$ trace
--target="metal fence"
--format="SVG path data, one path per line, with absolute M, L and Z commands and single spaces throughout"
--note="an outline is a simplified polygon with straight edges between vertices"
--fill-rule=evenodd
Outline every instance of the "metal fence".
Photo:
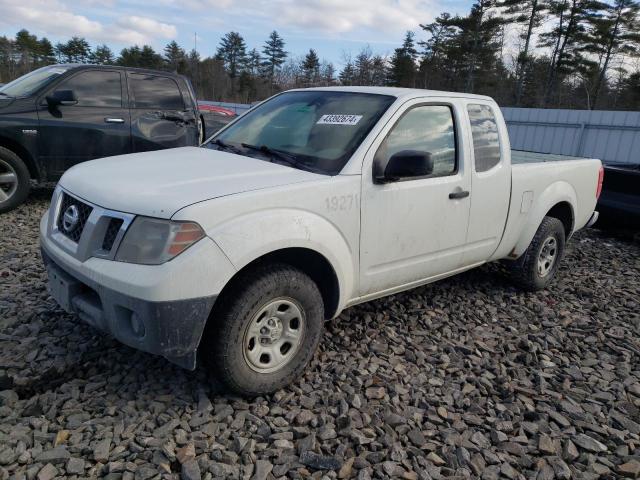
M 572 110 L 557 109 L 502 108 L 508 128 L 512 149 L 595 158 L 608 162 L 640 164 L 640 112 Z
M 203 101 L 199 100 L 198 103 L 208 105 L 223 107 L 233 111 L 237 114 L 240 115 L 244 113 L 252 106 L 248 104 L 244 104 L 225 102 Z
M 609 162 L 640 164 L 640 112 L 520 108 L 501 108 L 508 127 L 512 149 L 519 150 L 596 158 Z M 246 112 L 252 105 L 220 102 L 203 102 L 209 104 L 228 108 L 239 114 Z

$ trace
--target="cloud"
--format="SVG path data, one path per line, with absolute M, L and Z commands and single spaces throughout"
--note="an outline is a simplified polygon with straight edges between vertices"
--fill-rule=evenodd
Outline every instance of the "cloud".
M 397 32 L 416 28 L 418 24 L 432 19 L 441 12 L 436 0 L 155 0 L 164 6 L 184 12 L 185 9 L 198 12 L 214 12 L 218 15 L 230 16 L 238 20 L 237 26 L 258 21 L 267 22 L 274 27 L 293 27 L 305 32 L 312 31 L 331 34 L 338 34 L 356 31 L 360 29 L 369 29 L 386 32 Z
M 388 32 L 415 29 L 418 24 L 434 14 L 434 5 L 430 2 L 425 1 L 403 0 L 398 1 L 388 0 L 373 1 L 369 0 L 278 0 L 282 7 L 278 9 L 278 21 L 284 24 L 301 28 L 307 28 L 332 33 L 344 33 L 364 28 Z
M 124 16 L 111 23 L 104 23 L 73 12 L 66 4 L 58 0 L 0 0 L 0 25 L 25 27 L 30 30 L 41 32 L 45 35 L 62 36 L 82 36 L 94 41 L 133 44 L 140 44 L 153 43 L 159 39 L 172 39 L 177 37 L 177 30 L 175 26 L 168 23 L 163 23 L 153 19 L 139 16 Z M 113 3 L 109 0 L 93 0 L 94 4 L 108 5 Z

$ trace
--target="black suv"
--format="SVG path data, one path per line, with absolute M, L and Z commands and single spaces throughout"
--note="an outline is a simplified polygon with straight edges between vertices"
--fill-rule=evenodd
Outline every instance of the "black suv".
M 32 180 L 40 182 L 55 181 L 71 166 L 91 159 L 137 152 L 184 146 L 198 146 L 204 138 L 204 125 L 189 81 L 182 76 L 164 72 L 121 67 L 86 65 L 55 65 L 36 70 L 0 88 L 0 213 L 10 210 L 24 201 L 28 194 Z

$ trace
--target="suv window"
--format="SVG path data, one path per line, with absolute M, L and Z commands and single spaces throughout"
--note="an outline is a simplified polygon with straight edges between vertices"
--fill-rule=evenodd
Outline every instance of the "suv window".
M 145 108 L 171 110 L 184 110 L 184 104 L 181 93 L 176 82 L 171 78 L 153 75 L 137 74 L 130 74 L 130 78 L 134 101 L 134 108 Z
M 55 88 L 58 90 L 72 90 L 75 94 L 78 100 L 76 106 L 85 107 L 122 107 L 122 99 L 121 76 L 119 72 L 115 71 L 85 71 L 74 76 Z
M 501 159 L 498 125 L 493 110 L 489 105 L 469 104 L 467 108 L 469 116 L 473 140 L 475 164 L 475 168 L 476 172 L 483 172 L 491 169 L 500 163 Z
M 456 143 L 453 113 L 450 107 L 441 105 L 425 105 L 415 107 L 406 112 L 394 126 L 380 146 L 376 154 L 375 161 L 384 168 L 393 155 L 404 150 L 414 150 L 431 154 L 434 164 L 432 176 L 443 176 L 450 175 L 456 172 Z

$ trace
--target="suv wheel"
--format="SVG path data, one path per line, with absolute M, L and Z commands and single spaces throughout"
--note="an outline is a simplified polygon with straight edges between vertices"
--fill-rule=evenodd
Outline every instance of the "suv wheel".
M 524 290 L 533 291 L 545 288 L 555 276 L 564 253 L 565 241 L 565 228 L 559 219 L 551 217 L 545 217 L 526 251 L 519 259 L 509 265 L 511 276 Z
M 322 336 L 324 319 L 324 307 L 322 297 L 316 284 L 304 272 L 285 264 L 268 264 L 251 271 L 235 283 L 236 287 L 225 293 L 210 320 L 212 324 L 207 333 L 207 342 L 202 350 L 209 365 L 217 372 L 220 379 L 232 390 L 242 395 L 253 396 L 271 393 L 288 385 L 302 373 L 313 356 Z
M 9 211 L 21 204 L 27 197 L 29 193 L 31 185 L 31 180 L 29 170 L 21 159 L 13 152 L 3 147 L 0 147 L 0 214 Z

